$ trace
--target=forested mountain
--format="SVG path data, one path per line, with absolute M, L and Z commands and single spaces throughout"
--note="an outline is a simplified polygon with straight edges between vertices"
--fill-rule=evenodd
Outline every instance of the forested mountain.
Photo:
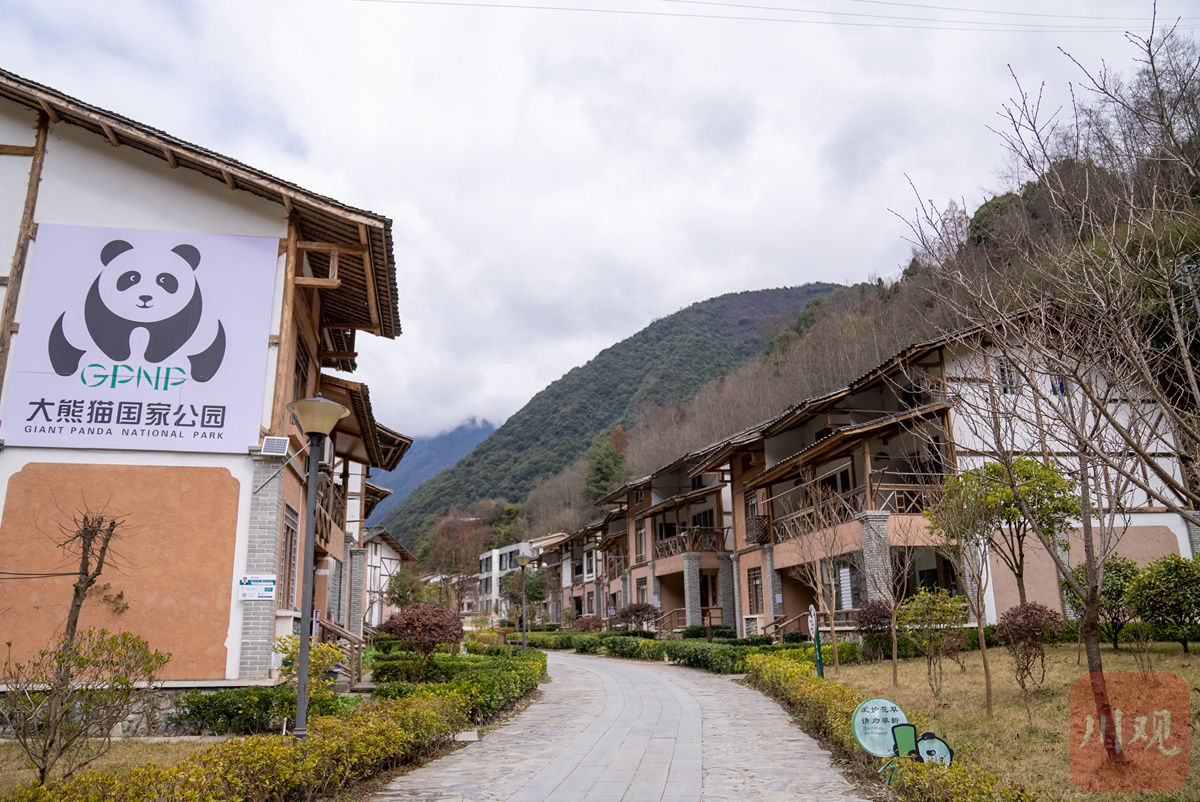
M 394 471 L 373 473 L 370 480 L 374 484 L 389 489 L 394 492 L 377 506 L 368 520 L 369 525 L 378 525 L 391 510 L 395 509 L 422 483 L 455 464 L 472 450 L 495 430 L 494 426 L 486 420 L 481 422 L 471 418 L 453 430 L 433 437 L 416 438 L 401 462 Z
M 458 464 L 426 482 L 380 522 L 408 545 L 449 505 L 465 506 L 480 499 L 498 498 L 521 503 L 534 485 L 582 457 L 597 434 L 610 432 L 616 425 L 631 426 L 640 412 L 665 402 L 687 402 L 699 388 L 761 353 L 780 327 L 791 323 L 812 298 L 832 293 L 839 285 L 815 283 L 800 286 L 729 294 L 701 302 L 656 321 L 635 335 L 603 351 L 584 366 L 572 370 L 539 393 Z

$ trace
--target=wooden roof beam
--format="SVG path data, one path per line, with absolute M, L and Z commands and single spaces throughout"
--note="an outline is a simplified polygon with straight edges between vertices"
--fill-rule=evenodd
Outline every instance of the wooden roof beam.
M 377 303 L 373 260 L 370 251 L 370 243 L 367 228 L 364 224 L 359 224 L 359 230 L 360 242 L 364 249 L 363 254 L 364 275 L 367 294 L 367 304 L 373 331 L 378 332 L 379 328 L 379 319 Z
M 99 123 L 104 133 L 114 147 L 119 147 L 120 143 L 113 129 L 107 122 L 100 120 Z
M 163 146 L 161 149 L 169 165 L 173 170 L 179 167 L 178 163 L 174 153 L 170 148 Z
M 51 122 L 56 124 L 60 122 L 60 118 L 54 108 L 43 98 L 38 98 L 38 104 L 48 116 Z
M 232 175 L 228 170 L 221 168 L 221 174 L 226 184 L 230 190 L 234 190 L 237 188 Z

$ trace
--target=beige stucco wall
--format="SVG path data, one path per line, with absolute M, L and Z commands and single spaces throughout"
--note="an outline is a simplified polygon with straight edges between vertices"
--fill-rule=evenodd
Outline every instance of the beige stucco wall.
M 60 524 L 84 506 L 118 515 L 125 521 L 99 584 L 111 585 L 105 593 L 122 593 L 129 609 L 117 614 L 95 594 L 84 606 L 80 624 L 137 633 L 157 649 L 173 656 L 163 673 L 165 679 L 218 680 L 226 678 L 227 640 L 231 604 L 229 586 L 233 568 L 240 483 L 225 468 L 31 463 L 9 477 L 0 524 L 0 571 L 19 573 L 76 571 L 79 561 L 56 546 Z M 18 660 L 45 647 L 54 632 L 61 631 L 72 596 L 72 577 L 0 582 L 0 630 Z

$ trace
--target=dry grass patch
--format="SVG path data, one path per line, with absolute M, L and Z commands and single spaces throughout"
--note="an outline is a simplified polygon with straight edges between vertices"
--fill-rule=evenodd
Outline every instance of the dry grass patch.
M 1002 648 L 989 648 L 995 716 L 989 720 L 985 714 L 982 664 L 978 651 L 964 655 L 965 672 L 950 660 L 946 662 L 940 703 L 935 701 L 926 680 L 925 660 L 902 661 L 899 668 L 900 688 L 892 688 L 890 662 L 843 667 L 836 679 L 863 694 L 891 698 L 910 714 L 923 714 L 930 729 L 949 743 L 957 755 L 1042 792 L 1068 799 L 1092 802 L 1117 802 L 1137 795 L 1110 793 L 1088 793 L 1079 789 L 1071 779 L 1068 737 L 1070 688 L 1077 678 L 1086 673 L 1086 660 L 1077 664 L 1075 645 L 1047 647 L 1046 678 L 1040 691 L 1031 696 L 1034 727 L 1029 728 L 1023 695 L 1014 677 L 1010 659 Z M 1152 644 L 1153 671 L 1173 672 L 1184 678 L 1190 688 L 1200 688 L 1200 654 L 1184 655 L 1179 644 Z M 1200 753 L 1200 729 L 1193 729 L 1191 740 L 1192 775 L 1185 787 L 1170 795 L 1154 795 L 1156 802 L 1200 802 L 1200 779 L 1194 775 Z M 1115 652 L 1111 647 L 1102 648 L 1105 671 L 1138 671 L 1138 667 L 1128 647 Z M 1192 692 L 1193 717 L 1200 708 L 1200 693 Z
M 112 749 L 87 767 L 108 770 L 124 770 L 146 765 L 151 761 L 163 766 L 176 764 L 210 747 L 212 742 L 190 741 L 152 743 L 136 740 L 114 741 Z M 20 745 L 14 742 L 0 743 L 0 793 L 17 787 L 30 785 L 37 777 L 36 770 L 26 767 L 28 760 Z

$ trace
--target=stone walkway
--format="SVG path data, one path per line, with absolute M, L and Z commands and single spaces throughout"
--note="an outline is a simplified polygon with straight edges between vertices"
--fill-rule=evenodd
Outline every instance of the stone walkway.
M 552 681 L 541 685 L 542 697 L 519 715 L 481 740 L 398 778 L 372 797 L 373 802 L 478 802 L 506 800 L 510 802 L 667 802 L 781 800 L 859 800 L 852 786 L 830 765 L 830 756 L 796 726 L 774 701 L 725 677 L 668 665 L 550 652 L 548 670 Z

